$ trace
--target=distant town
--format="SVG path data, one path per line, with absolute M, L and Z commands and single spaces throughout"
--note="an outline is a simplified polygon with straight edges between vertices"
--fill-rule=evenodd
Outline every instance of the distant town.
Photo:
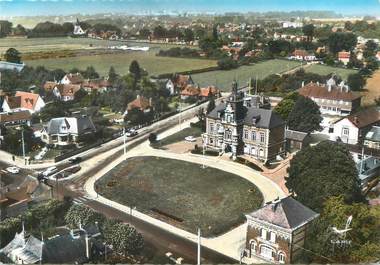
M 249 12 L 245 13 L 180 12 L 108 15 L 104 14 L 84 15 L 17 16 L 0 19 L 0 263 L 31 264 L 82 264 L 87 263 L 172 264 L 341 263 L 380 263 L 380 21 L 374 16 L 341 16 L 338 11 Z

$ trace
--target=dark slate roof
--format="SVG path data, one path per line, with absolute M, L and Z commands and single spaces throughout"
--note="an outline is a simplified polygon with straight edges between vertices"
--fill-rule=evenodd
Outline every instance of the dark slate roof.
M 279 115 L 270 110 L 258 108 L 250 107 L 252 108 L 246 108 L 246 111 L 244 119 L 244 124 L 248 125 L 252 125 L 256 127 L 261 128 L 269 129 L 278 127 L 284 125 L 285 123 Z M 219 119 L 218 116 L 218 112 L 220 112 L 223 118 L 224 113 L 227 103 L 220 103 L 209 113 L 208 117 L 215 119 Z M 257 118 L 255 123 L 253 122 L 254 118 Z
M 283 228 L 292 230 L 316 218 L 318 214 L 302 204 L 296 200 L 289 196 L 280 200 L 272 202 L 264 206 L 258 210 L 250 214 L 251 217 L 271 224 L 279 226 Z
M 368 140 L 376 142 L 380 142 L 380 127 L 378 126 L 373 126 L 371 130 L 366 134 L 365 139 Z
M 294 140 L 299 141 L 304 141 L 304 139 L 310 134 L 303 132 L 291 130 L 286 130 L 285 135 L 286 135 L 286 139 Z
M 81 116 L 79 117 L 73 117 L 65 118 L 67 117 L 58 118 L 54 118 L 50 120 L 47 126 L 46 130 L 49 135 L 61 133 L 61 127 L 64 123 L 67 127 L 67 131 L 63 132 L 62 133 L 67 133 L 67 132 L 80 134 L 89 131 L 95 131 L 96 129 L 90 117 L 85 116 Z
M 69 234 L 53 238 L 47 241 L 45 241 L 42 255 L 43 263 L 66 263 L 70 264 L 76 263 L 80 263 L 86 260 L 86 250 L 85 237 L 81 237 L 77 239 L 75 239 Z

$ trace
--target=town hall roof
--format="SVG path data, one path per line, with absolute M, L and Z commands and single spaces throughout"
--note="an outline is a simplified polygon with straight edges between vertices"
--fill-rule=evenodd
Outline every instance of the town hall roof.
M 284 228 L 293 230 L 311 221 L 319 215 L 290 196 L 282 199 L 271 202 L 254 212 L 248 215 L 252 218 Z
M 249 108 L 244 107 L 246 111 L 244 118 L 244 124 L 250 126 L 254 126 L 258 128 L 262 128 L 269 129 L 278 127 L 284 125 L 284 122 L 281 117 L 272 111 L 267 109 L 257 108 L 253 107 Z M 215 119 L 221 119 L 224 115 L 224 111 L 227 105 L 227 103 L 218 104 L 209 114 L 208 117 Z

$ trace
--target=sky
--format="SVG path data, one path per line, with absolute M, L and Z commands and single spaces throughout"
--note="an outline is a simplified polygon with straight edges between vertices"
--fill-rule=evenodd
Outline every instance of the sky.
M 152 11 L 152 12 L 165 10 L 169 11 L 176 10 L 180 11 L 213 12 L 222 13 L 220 12 L 277 11 L 314 10 L 330 10 L 340 14 L 359 15 L 367 14 L 370 15 L 380 15 L 380 0 L 0 0 L 0 17 L 13 16 L 57 15 L 77 14 L 78 13 L 89 14 L 115 12 L 134 14 L 146 11 Z

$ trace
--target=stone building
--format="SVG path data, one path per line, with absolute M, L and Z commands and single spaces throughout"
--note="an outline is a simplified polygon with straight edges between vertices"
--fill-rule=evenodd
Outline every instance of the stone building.
M 247 221 L 247 230 L 245 254 L 247 259 L 257 257 L 272 263 L 293 263 L 302 252 L 306 236 L 307 226 L 319 215 L 291 197 L 285 198 L 276 200 L 267 204 L 258 210 L 250 214 L 246 215 Z
M 253 106 L 249 107 L 244 104 L 244 93 L 238 90 L 236 81 L 232 86 L 232 92 L 225 103 L 223 102 L 215 107 L 206 118 L 206 132 L 203 136 L 204 143 L 206 148 L 216 150 L 222 153 L 227 153 L 231 152 L 234 159 L 239 155 L 246 155 L 265 162 L 275 159 L 277 155 L 282 155 L 285 151 L 284 145 L 285 143 L 285 122 L 277 114 L 270 110 L 260 108 Z

